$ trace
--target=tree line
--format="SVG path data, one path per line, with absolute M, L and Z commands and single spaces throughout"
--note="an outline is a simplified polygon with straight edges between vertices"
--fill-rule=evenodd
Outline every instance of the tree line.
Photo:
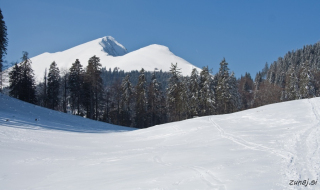
M 142 68 L 140 71 L 124 72 L 116 68 L 112 72 L 101 67 L 100 59 L 95 56 L 91 57 L 88 61 L 88 65 L 85 69 L 77 58 L 67 72 L 61 73 L 55 62 L 51 63 L 48 73 L 45 70 L 43 81 L 36 85 L 30 59 L 28 57 L 28 53 L 24 52 L 21 63 L 15 65 L 9 74 L 9 95 L 16 98 L 45 107 L 55 110 L 66 112 L 96 120 L 103 121 L 114 124 L 142 128 L 173 121 L 178 121 L 199 116 L 230 113 L 242 109 L 241 97 L 238 91 L 237 81 L 233 73 L 229 73 L 228 63 L 223 59 L 221 63 L 219 72 L 214 76 L 208 67 L 203 67 L 199 74 L 197 69 L 193 69 L 190 76 L 182 76 L 177 64 L 172 64 L 169 72 L 156 71 L 152 72 L 147 72 Z M 113 75 L 112 83 L 108 80 L 103 78 L 112 78 Z M 146 80 L 148 75 L 150 75 L 150 79 Z
M 33 79 L 34 75 L 31 66 L 31 62 L 26 52 L 23 53 L 22 62 L 15 65 L 9 75 L 10 79 L 9 94 L 13 97 L 48 108 L 114 124 L 135 127 L 143 128 L 159 124 L 201 116 L 216 114 L 224 114 L 278 102 L 320 96 L 320 75 L 319 68 L 320 46 L 317 42 L 315 45 L 305 47 L 296 51 L 288 52 L 284 57 L 273 63 L 269 67 L 267 63 L 263 69 L 254 78 L 248 73 L 236 80 L 233 72 L 229 72 L 228 63 L 223 59 L 220 64 L 219 73 L 213 74 L 208 67 L 203 67 L 201 72 L 194 68 L 189 76 L 182 76 L 177 64 L 172 64 L 169 72 L 156 71 L 152 72 L 143 70 L 126 72 L 117 68 L 107 70 L 101 67 L 100 59 L 94 56 L 89 59 L 87 68 L 83 68 L 79 60 L 75 60 L 70 69 L 61 73 L 55 62 L 50 65 L 49 72 L 45 71 L 43 81 L 36 85 Z
M 263 69 L 257 73 L 253 80 L 248 72 L 239 79 L 238 88 L 242 98 L 244 109 L 261 106 L 274 103 L 293 100 L 317 97 L 320 97 L 320 42 L 311 45 L 307 45 L 300 49 L 286 53 L 284 57 L 279 57 L 278 60 L 273 62 L 270 66 L 266 63 Z

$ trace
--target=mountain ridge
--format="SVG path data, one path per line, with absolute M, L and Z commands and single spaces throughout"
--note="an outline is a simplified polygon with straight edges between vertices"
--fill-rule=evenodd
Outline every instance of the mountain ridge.
M 139 70 L 142 68 L 147 71 L 161 70 L 165 72 L 169 72 L 172 63 L 178 63 L 178 67 L 181 68 L 181 74 L 185 76 L 190 75 L 193 68 L 197 68 L 200 72 L 200 69 L 187 61 L 171 52 L 169 48 L 163 45 L 153 44 L 141 48 L 131 52 L 128 52 L 126 48 L 111 36 L 104 36 L 104 37 L 93 40 L 73 47 L 63 51 L 52 53 L 46 52 L 30 58 L 35 75 L 36 82 L 40 82 L 43 78 L 44 73 L 46 69 L 49 69 L 51 63 L 55 61 L 60 70 L 69 70 L 69 69 L 77 58 L 84 68 L 87 66 L 89 58 L 95 55 L 100 58 L 100 62 L 106 69 L 118 67 L 126 72 L 129 72 L 133 70 Z

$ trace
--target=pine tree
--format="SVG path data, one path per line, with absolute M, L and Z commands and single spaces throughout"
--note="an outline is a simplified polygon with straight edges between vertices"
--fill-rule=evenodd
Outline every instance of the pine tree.
M 84 75 L 84 71 L 80 62 L 77 58 L 75 62 L 74 62 L 69 70 L 68 83 L 70 91 L 71 101 L 71 107 L 73 111 L 73 114 L 80 114 L 80 106 L 82 103 L 83 95 L 82 97 L 83 91 Z
M 3 19 L 2 11 L 0 8 L 0 76 L 0 91 L 2 87 L 2 71 L 3 67 L 4 57 L 6 54 L 8 42 L 7 33 L 7 28 Z
M 143 128 L 147 127 L 147 111 L 146 113 L 147 106 L 146 87 L 146 80 L 145 76 L 144 69 L 142 68 L 139 73 L 140 73 L 139 77 L 138 82 L 135 89 L 136 89 L 135 94 L 136 92 L 136 101 L 135 108 L 136 116 L 135 114 L 136 119 L 136 123 L 135 123 L 138 128 Z
M 57 106 L 59 102 L 59 98 L 60 82 L 59 83 L 60 77 L 60 72 L 55 61 L 53 62 L 52 62 L 49 69 L 48 78 L 47 93 L 48 103 L 48 107 L 51 109 L 55 109 Z

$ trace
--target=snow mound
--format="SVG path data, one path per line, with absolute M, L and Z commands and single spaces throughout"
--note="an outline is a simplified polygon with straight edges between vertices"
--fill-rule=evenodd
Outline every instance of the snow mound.
M 293 101 L 260 107 L 232 114 L 202 117 L 152 127 L 145 129 L 130 131 L 125 128 L 104 124 L 65 114 L 52 111 L 15 100 L 6 96 L 0 96 L 0 189 L 44 189 L 48 190 L 63 189 L 71 190 L 80 189 L 217 189 L 225 190 L 252 189 L 319 189 L 319 183 L 313 187 L 310 183 L 314 180 L 318 180 L 320 172 L 320 98 Z M 298 181 L 309 180 L 308 187 L 294 185 L 290 185 L 291 180 Z M 40 118 L 39 122 L 34 121 L 35 117 Z

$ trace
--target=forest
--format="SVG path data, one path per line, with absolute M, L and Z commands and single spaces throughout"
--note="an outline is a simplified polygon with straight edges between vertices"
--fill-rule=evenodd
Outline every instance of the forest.
M 288 53 L 274 62 L 270 66 L 266 63 L 264 68 L 256 74 L 254 80 L 248 72 L 237 80 L 235 74 L 229 70 L 228 65 L 225 59 L 220 62 L 219 72 L 214 74 L 208 66 L 202 68 L 200 73 L 195 68 L 189 76 L 180 75 L 179 63 L 171 63 L 170 72 L 155 71 L 151 72 L 143 69 L 129 72 L 125 72 L 119 68 L 110 69 L 102 68 L 99 57 L 93 56 L 88 61 L 88 65 L 85 69 L 77 59 L 68 70 L 61 73 L 56 63 L 52 62 L 48 71 L 44 71 L 43 82 L 35 84 L 31 61 L 28 57 L 28 53 L 24 51 L 21 63 L 15 65 L 9 75 L 10 79 L 10 85 L 7 90 L 10 96 L 51 109 L 113 124 L 139 128 L 144 128 L 164 123 L 176 121 L 202 116 L 218 114 L 226 114 L 278 102 L 319 96 L 319 90 L 320 42 Z

